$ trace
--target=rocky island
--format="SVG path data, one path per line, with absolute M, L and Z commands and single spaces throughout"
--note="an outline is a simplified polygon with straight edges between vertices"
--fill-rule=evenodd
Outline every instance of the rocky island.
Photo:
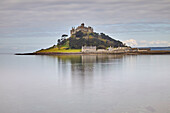
M 104 34 L 105 33 L 98 33 L 94 32 L 93 28 L 89 26 L 87 28 L 83 22 L 81 25 L 76 28 L 74 26 L 70 31 L 70 37 L 68 38 L 67 39 L 68 35 L 64 34 L 62 35 L 61 39 L 58 39 L 58 41 L 57 45 L 53 45 L 53 46 L 46 49 L 42 49 L 32 53 L 18 54 L 16 55 L 46 55 L 65 54 L 170 54 L 170 51 L 166 50 L 167 51 L 160 50 L 162 51 L 155 51 L 151 50 L 148 48 L 132 48 L 129 46 L 125 46 L 127 45 L 122 42 L 114 39 L 109 36 Z

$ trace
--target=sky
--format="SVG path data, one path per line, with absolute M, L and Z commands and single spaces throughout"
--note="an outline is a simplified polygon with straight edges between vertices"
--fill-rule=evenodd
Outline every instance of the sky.
M 106 34 L 117 40 L 122 41 L 128 45 L 134 47 L 145 47 L 170 46 L 170 0 L 64 0 L 0 0 L 0 52 L 6 52 L 33 51 L 41 48 L 45 48 L 50 46 L 56 44 L 56 40 L 60 38 L 62 34 L 66 34 L 70 35 L 70 30 L 72 27 L 76 27 L 82 23 L 86 23 L 84 25 L 93 27 L 95 32 L 101 33 L 101 32 Z

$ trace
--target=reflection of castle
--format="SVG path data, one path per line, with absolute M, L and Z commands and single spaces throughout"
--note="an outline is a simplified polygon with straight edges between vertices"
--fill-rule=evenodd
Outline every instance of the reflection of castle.
M 84 33 L 93 33 L 93 28 L 89 26 L 87 27 L 84 26 L 84 23 L 82 23 L 81 26 L 79 26 L 75 29 L 76 28 L 72 28 L 71 32 L 70 30 L 71 35 L 76 33 L 76 32 L 80 31 Z

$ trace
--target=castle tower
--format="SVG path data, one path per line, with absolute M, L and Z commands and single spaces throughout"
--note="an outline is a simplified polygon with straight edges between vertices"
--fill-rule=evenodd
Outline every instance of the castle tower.
M 84 27 L 85 24 L 83 23 L 82 22 L 81 27 Z
M 92 29 L 89 25 L 88 27 L 88 31 L 89 33 L 93 33 L 93 27 Z
M 72 31 L 71 29 L 70 32 L 71 35 L 75 33 L 75 28 L 72 27 Z

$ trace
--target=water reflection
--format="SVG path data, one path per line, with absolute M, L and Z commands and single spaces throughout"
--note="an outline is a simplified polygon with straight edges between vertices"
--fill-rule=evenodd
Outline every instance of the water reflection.
M 95 67 L 96 66 L 100 66 L 101 71 L 103 68 L 107 67 L 107 65 L 113 64 L 117 62 L 122 62 L 123 56 L 125 55 L 58 55 L 56 56 L 48 56 L 54 59 L 53 60 L 57 59 L 57 64 L 62 65 L 63 63 L 63 65 L 67 64 L 68 66 L 70 63 L 71 67 L 71 71 L 74 72 L 80 71 L 81 73 L 82 74 L 78 73 L 81 75 L 85 75 L 84 71 L 85 72 L 93 72 L 93 71 Z M 103 65 L 104 64 L 106 65 Z
M 110 55 L 69 55 L 47 56 L 22 56 L 0 55 L 1 62 L 0 65 L 0 113 L 71 113 L 140 113 L 149 113 L 153 112 L 158 113 L 169 113 L 170 97 L 170 87 L 169 83 L 170 78 L 169 73 L 170 63 L 170 59 L 169 55 L 140 55 L 136 56 Z
M 96 78 L 98 78 L 97 79 L 101 77 L 101 78 L 107 75 L 118 75 L 118 72 L 120 76 L 120 74 L 119 70 L 122 62 L 123 62 L 124 55 L 59 55 L 55 56 L 48 56 L 46 57 L 51 58 L 52 62 L 55 62 L 55 67 L 57 71 L 57 77 L 60 77 L 60 81 L 61 81 L 65 82 L 66 80 L 70 82 L 70 87 L 76 87 L 78 91 L 79 90 L 84 91 L 84 89 L 88 89 L 88 85 L 93 86 L 94 86 Z

